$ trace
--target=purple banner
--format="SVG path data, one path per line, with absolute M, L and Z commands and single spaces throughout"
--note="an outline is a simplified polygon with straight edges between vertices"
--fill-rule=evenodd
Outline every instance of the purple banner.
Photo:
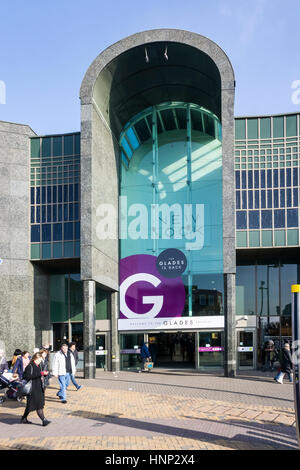
M 185 306 L 185 286 L 180 276 L 173 278 L 168 278 L 159 273 L 156 266 L 157 257 L 150 255 L 133 255 L 120 260 L 120 319 L 146 319 L 176 317 L 181 317 Z
M 199 347 L 199 352 L 215 352 L 224 351 L 224 347 Z

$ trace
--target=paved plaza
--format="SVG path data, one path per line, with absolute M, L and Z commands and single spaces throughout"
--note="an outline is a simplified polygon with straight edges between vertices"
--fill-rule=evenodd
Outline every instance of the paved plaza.
M 206 449 L 213 450 L 298 449 L 293 404 L 293 385 L 286 381 L 282 386 L 273 381 L 274 373 L 245 372 L 232 379 L 214 374 L 199 374 L 193 371 L 174 371 L 157 369 L 149 373 L 122 372 L 116 373 L 98 372 L 96 380 L 77 379 L 84 386 L 78 391 L 71 385 L 68 391 L 67 404 L 60 403 L 56 396 L 58 389 L 58 382 L 54 377 L 46 393 L 45 415 L 52 423 L 43 429 L 36 414 L 32 412 L 28 418 L 34 423 L 30 425 L 19 424 L 25 405 L 7 399 L 0 407 L 0 450 L 18 449 L 35 450 L 122 450 L 197 450 Z

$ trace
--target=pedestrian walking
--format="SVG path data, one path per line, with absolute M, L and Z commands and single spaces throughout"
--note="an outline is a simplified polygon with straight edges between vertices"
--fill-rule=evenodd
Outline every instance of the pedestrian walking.
M 49 372 L 49 347 L 45 346 L 39 350 L 39 352 L 42 356 L 42 361 L 40 365 L 41 370 L 45 372 Z M 43 376 L 43 384 L 45 390 L 50 384 L 50 374 L 48 373 Z
M 150 343 L 146 342 L 142 345 L 140 353 L 141 361 L 141 368 L 139 372 L 145 371 L 144 370 L 146 361 L 151 357 L 150 352 L 148 348 L 149 344 Z
M 293 382 L 293 372 L 292 374 L 293 366 L 292 359 L 290 351 L 290 347 L 289 343 L 285 343 L 283 349 L 282 348 L 281 361 L 281 369 L 278 373 L 274 379 L 276 382 L 282 384 L 285 374 L 287 374 L 290 382 Z
M 18 375 L 19 379 L 22 380 L 24 371 L 28 364 L 30 363 L 31 357 L 28 351 L 23 351 L 17 358 L 15 363 L 13 367 L 12 373 L 16 376 Z
M 3 372 L 7 372 L 8 370 L 9 369 L 7 360 L 5 356 L 5 353 L 2 348 L 0 351 L 0 374 L 3 374 Z
M 62 403 L 67 403 L 67 397 L 66 392 L 70 382 L 71 375 L 75 375 L 76 369 L 74 356 L 69 350 L 67 344 L 62 344 L 60 351 L 55 354 L 52 371 L 53 376 L 57 377 L 60 385 L 60 389 L 57 395 L 60 399 Z
M 43 426 L 47 426 L 50 422 L 45 418 L 44 413 L 45 398 L 44 395 L 44 389 L 42 381 L 42 377 L 48 374 L 47 370 L 46 372 L 41 371 L 40 365 L 42 361 L 42 355 L 39 353 L 35 353 L 32 358 L 30 362 L 27 366 L 24 371 L 23 378 L 28 381 L 32 380 L 32 389 L 30 395 L 27 396 L 27 403 L 24 414 L 21 419 L 21 423 L 26 424 L 32 424 L 27 418 L 30 412 L 35 411 L 41 420 Z
M 10 366 L 10 368 L 13 368 L 18 357 L 21 356 L 22 352 L 20 349 L 16 349 L 14 352 L 13 356 Z
M 79 360 L 78 356 L 78 352 L 76 348 L 76 344 L 75 342 L 71 342 L 69 345 L 69 350 L 74 357 L 75 363 L 76 368 Z M 81 389 L 82 387 L 82 386 L 78 384 L 75 378 L 75 376 L 74 374 L 70 374 L 70 378 L 77 391 Z

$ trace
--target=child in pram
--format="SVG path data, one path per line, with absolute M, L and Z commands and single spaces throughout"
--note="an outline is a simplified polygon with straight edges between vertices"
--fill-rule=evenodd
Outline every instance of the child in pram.
M 6 392 L 5 393 L 1 398 L 0 396 L 0 403 L 3 403 L 7 398 L 10 399 L 17 400 L 18 402 L 22 401 L 23 397 L 19 397 L 18 394 L 18 388 L 22 384 L 21 380 L 15 378 L 11 372 L 4 372 L 4 373 L 0 375 L 0 390 L 3 390 L 7 388 Z

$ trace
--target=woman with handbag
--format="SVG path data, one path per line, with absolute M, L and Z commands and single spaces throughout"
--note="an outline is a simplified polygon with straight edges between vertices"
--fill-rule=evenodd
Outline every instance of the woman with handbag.
M 43 358 L 40 353 L 35 353 L 32 358 L 32 359 L 25 369 L 23 376 L 23 378 L 29 382 L 31 381 L 31 392 L 27 396 L 27 403 L 25 411 L 21 419 L 21 423 L 26 424 L 32 424 L 27 418 L 27 417 L 31 411 L 36 411 L 38 415 L 42 422 L 42 426 L 47 426 L 51 421 L 46 420 L 44 414 L 44 410 L 43 410 L 45 402 L 44 393 L 44 389 L 42 381 L 42 376 L 49 374 L 47 371 L 41 371 L 40 364 Z

